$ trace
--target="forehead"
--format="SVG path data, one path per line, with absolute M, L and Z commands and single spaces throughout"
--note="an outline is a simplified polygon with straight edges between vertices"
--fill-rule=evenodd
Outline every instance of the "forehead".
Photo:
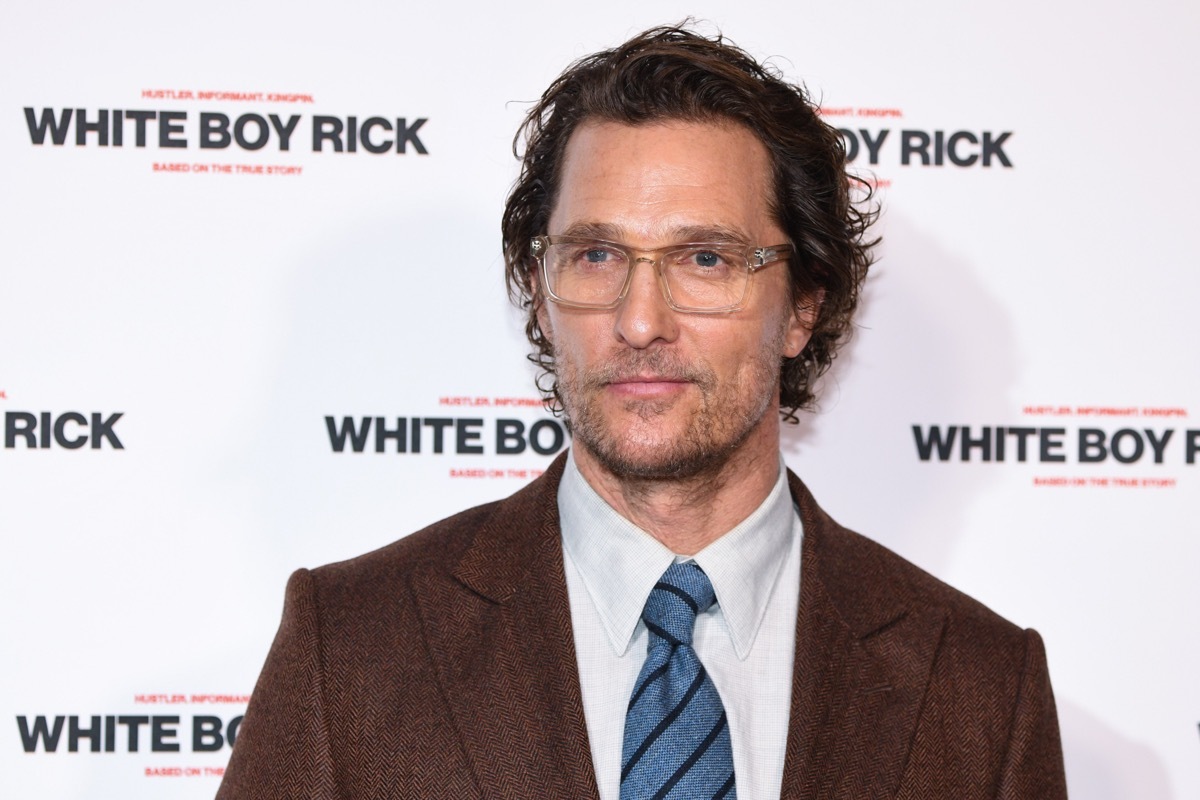
M 629 244 L 656 246 L 691 237 L 698 230 L 728 231 L 749 242 L 780 241 L 782 234 L 770 213 L 771 171 L 767 149 L 746 127 L 733 122 L 705 123 L 670 121 L 639 125 L 589 120 L 578 127 L 567 143 L 558 191 L 548 227 L 551 234 L 570 234 L 599 228 L 612 231 Z

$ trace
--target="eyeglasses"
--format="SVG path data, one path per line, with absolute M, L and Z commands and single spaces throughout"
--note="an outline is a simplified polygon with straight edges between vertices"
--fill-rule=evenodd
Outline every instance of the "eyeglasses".
M 640 263 L 650 263 L 655 267 L 662 293 L 669 307 L 682 313 L 719 313 L 739 310 L 745 298 L 750 276 L 767 265 L 793 257 L 794 248 L 791 244 L 757 247 L 731 243 L 687 243 L 651 250 L 637 250 L 618 243 L 580 237 L 543 235 L 531 239 L 530 252 L 538 261 L 546 296 L 555 303 L 569 307 L 591 309 L 611 309 L 617 307 L 626 295 L 632 282 L 633 267 Z

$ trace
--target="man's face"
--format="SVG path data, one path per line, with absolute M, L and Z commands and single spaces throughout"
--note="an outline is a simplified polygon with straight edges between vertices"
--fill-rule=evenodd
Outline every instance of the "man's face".
M 736 454 L 775 459 L 778 448 L 778 380 L 782 358 L 798 355 L 810 334 L 791 304 L 786 261 L 753 274 L 742 309 L 724 314 L 682 314 L 667 307 L 652 265 L 637 263 L 628 294 L 615 310 L 580 310 L 543 302 L 538 320 L 554 348 L 559 386 L 577 446 L 617 477 L 668 478 L 713 473 Z M 567 144 L 559 193 L 548 224 L 550 235 L 580 235 L 617 241 L 639 250 L 732 236 L 746 245 L 776 245 L 789 241 L 768 210 L 772 184 L 767 150 L 755 136 L 739 125 L 672 122 L 637 126 L 591 121 L 579 127 Z

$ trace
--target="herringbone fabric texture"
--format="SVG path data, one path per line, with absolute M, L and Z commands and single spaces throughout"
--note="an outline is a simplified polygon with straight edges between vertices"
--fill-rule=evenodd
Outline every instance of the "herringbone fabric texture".
M 708 610 L 716 599 L 710 579 L 693 563 L 671 565 L 650 592 L 642 617 L 649 633 L 647 656 L 636 682 L 627 713 L 623 744 L 620 800 L 662 800 L 666 798 L 736 798 L 729 728 L 725 711 L 717 690 L 691 645 L 697 615 Z
M 562 457 L 537 481 L 504 501 L 472 509 L 351 561 L 296 572 L 288 586 L 282 623 L 238 733 L 218 800 L 489 800 L 598 797 L 578 680 L 556 504 Z M 1015 626 L 868 539 L 843 528 L 822 511 L 804 485 L 792 475 L 789 482 L 804 528 L 792 701 L 781 797 L 792 800 L 1064 800 L 1066 793 L 1055 708 L 1040 636 Z

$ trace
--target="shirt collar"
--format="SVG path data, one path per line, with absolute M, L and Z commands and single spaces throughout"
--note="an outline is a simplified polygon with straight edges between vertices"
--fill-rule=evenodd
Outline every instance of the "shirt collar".
M 609 506 L 584 479 L 570 454 L 557 493 L 564 546 L 593 602 L 615 652 L 624 655 L 630 644 L 650 590 L 677 556 Z M 691 558 L 709 575 L 739 660 L 748 657 L 794 535 L 796 517 L 781 458 L 778 478 L 767 498 L 746 519 Z

